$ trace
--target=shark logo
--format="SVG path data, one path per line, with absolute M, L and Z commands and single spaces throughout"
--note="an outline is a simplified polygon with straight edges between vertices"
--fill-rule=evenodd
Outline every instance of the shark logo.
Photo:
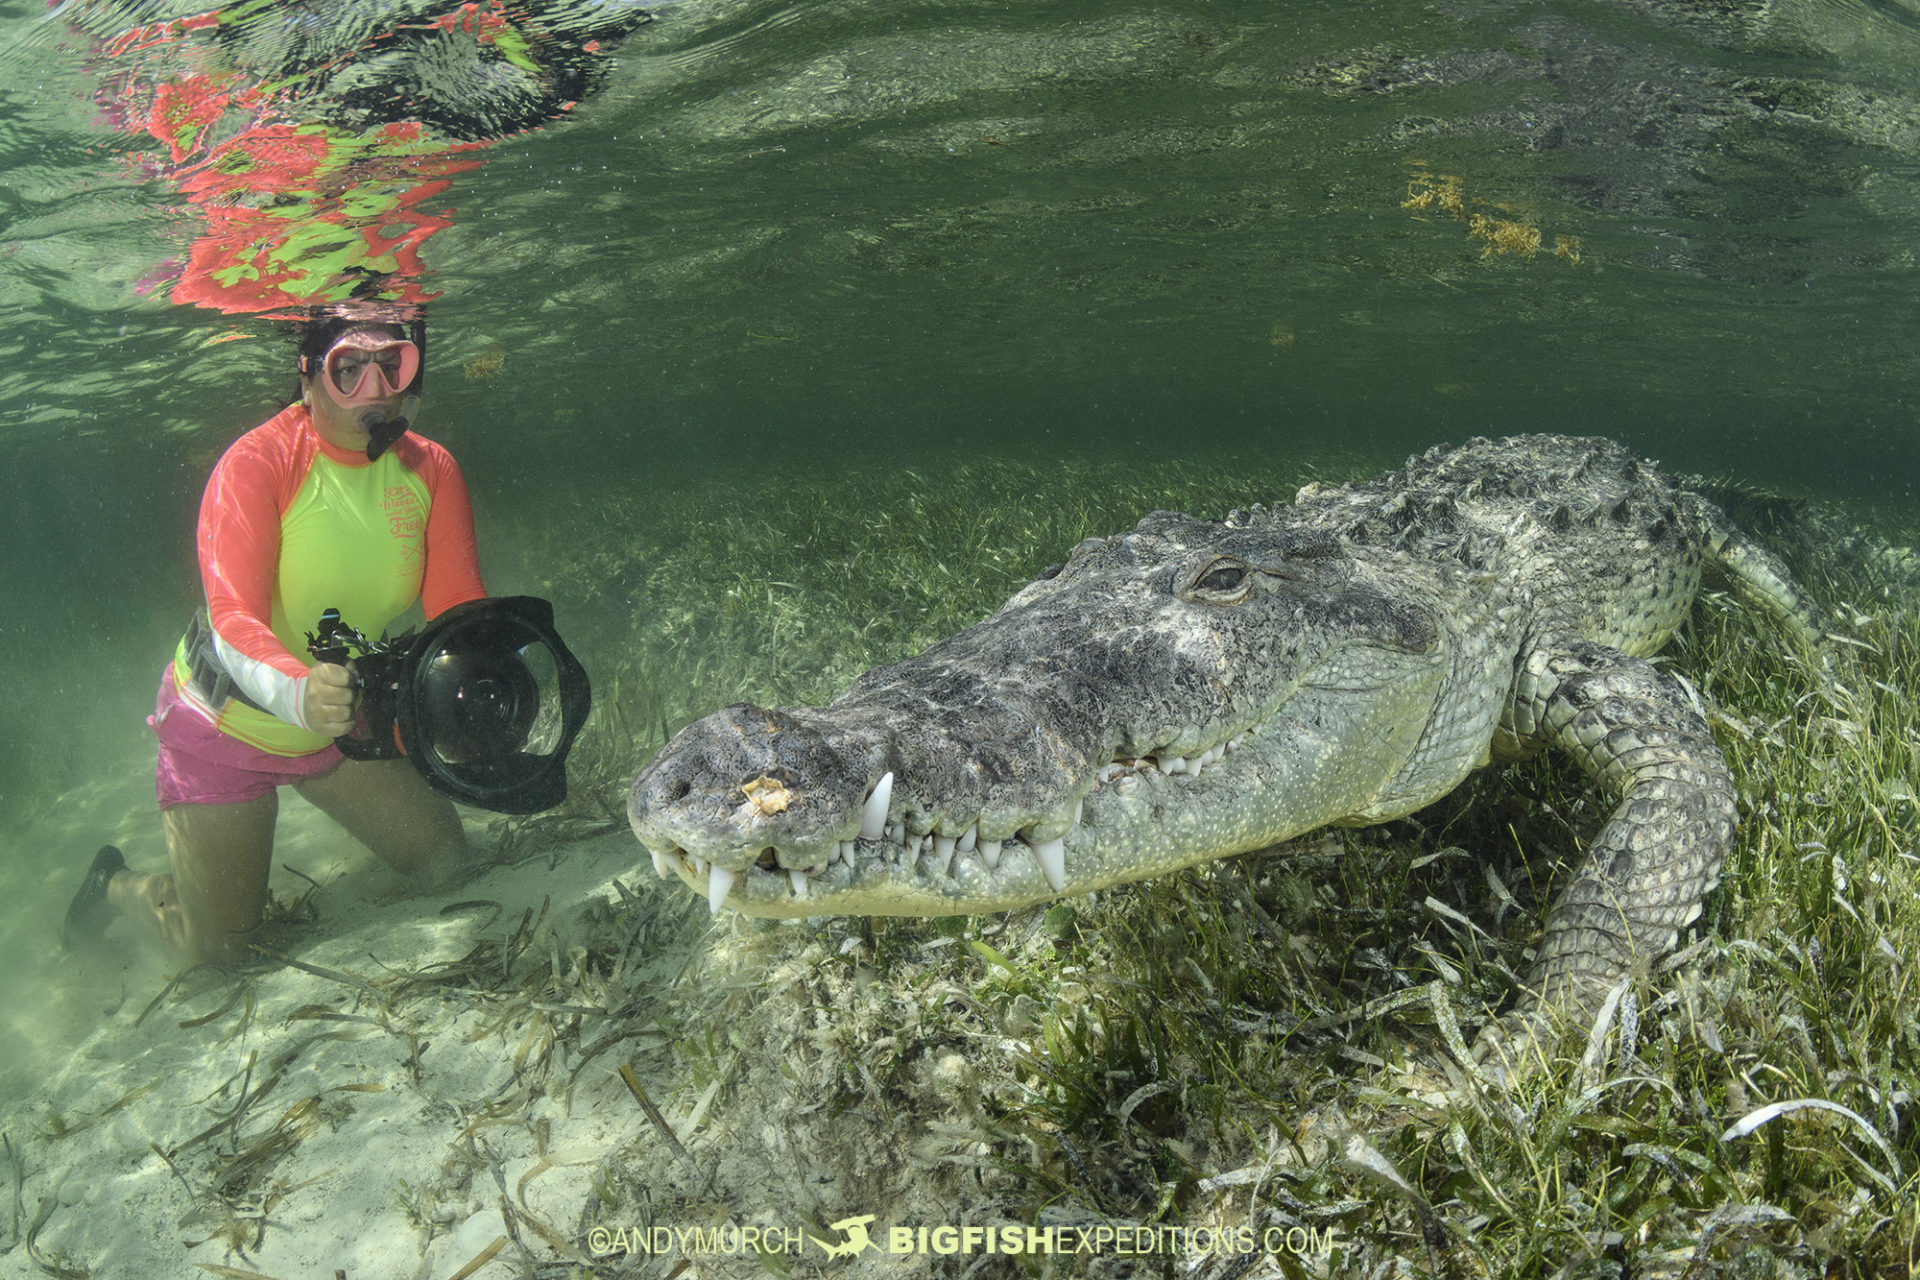
M 830 1228 L 843 1233 L 845 1238 L 840 1244 L 829 1244 L 812 1235 L 807 1236 L 826 1253 L 829 1258 L 846 1258 L 855 1256 L 868 1248 L 877 1248 L 869 1237 L 866 1226 L 876 1218 L 873 1213 L 848 1218 L 829 1224 Z

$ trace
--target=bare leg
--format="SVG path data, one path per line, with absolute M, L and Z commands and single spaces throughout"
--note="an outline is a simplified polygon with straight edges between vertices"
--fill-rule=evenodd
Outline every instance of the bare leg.
M 107 883 L 108 900 L 159 942 L 190 963 L 227 960 L 243 954 L 246 936 L 259 925 L 266 906 L 278 801 L 274 792 L 254 801 L 225 805 L 176 804 L 161 813 L 173 873 L 143 874 L 123 869 Z M 429 887 L 449 880 L 457 871 L 467 843 L 453 803 L 429 789 L 408 761 L 346 761 L 325 775 L 295 785 L 303 795 L 394 868 Z
M 301 795 L 323 811 L 397 871 L 428 888 L 449 882 L 457 871 L 466 849 L 464 830 L 451 800 L 430 789 L 410 762 L 396 759 L 371 761 L 347 760 L 325 775 L 294 784 Z
M 278 797 L 270 793 L 254 801 L 224 805 L 175 804 L 161 813 L 173 874 L 141 874 L 123 870 L 108 883 L 108 900 L 165 946 L 189 962 L 229 960 L 242 952 L 246 935 L 259 925 L 266 903 Z

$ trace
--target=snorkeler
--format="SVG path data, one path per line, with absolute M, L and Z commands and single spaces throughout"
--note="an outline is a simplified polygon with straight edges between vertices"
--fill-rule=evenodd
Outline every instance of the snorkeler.
M 423 381 L 424 323 L 337 309 L 315 315 L 304 328 L 298 350 L 299 400 L 235 442 L 217 463 L 203 495 L 196 543 L 207 608 L 196 616 L 162 677 L 152 725 L 159 739 L 156 786 L 172 871 L 156 874 L 133 872 L 113 845 L 101 848 L 69 909 L 63 934 L 69 947 L 96 939 L 113 919 L 126 915 L 189 963 L 237 956 L 265 912 L 279 787 L 289 784 L 394 868 L 428 887 L 452 876 L 467 846 L 457 811 L 406 759 L 345 759 L 333 740 L 355 726 L 354 678 L 344 664 L 305 661 L 304 630 L 332 606 L 358 630 L 375 636 L 417 599 L 429 618 L 483 596 L 468 489 L 449 451 L 408 431 Z

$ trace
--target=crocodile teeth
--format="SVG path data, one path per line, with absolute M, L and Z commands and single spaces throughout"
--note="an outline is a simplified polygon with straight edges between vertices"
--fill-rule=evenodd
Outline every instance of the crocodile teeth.
M 787 872 L 793 892 L 794 897 L 803 899 L 809 897 L 809 882 L 807 874 L 798 868 L 789 868 Z
M 668 880 L 673 878 L 668 857 L 653 849 L 649 848 L 652 864 L 658 877 L 663 880 Z
M 1059 893 L 1065 886 L 1065 865 L 1064 838 L 1058 838 L 1040 843 L 1032 847 L 1034 854 L 1044 875 L 1052 889 Z
M 953 855 L 953 839 L 938 836 L 933 842 L 931 858 L 926 861 L 926 870 L 935 877 L 944 878 L 949 874 Z
M 708 901 L 711 914 L 717 914 L 736 879 L 735 873 L 728 868 L 715 864 L 710 867 L 708 878 Z
M 959 852 L 966 853 L 971 852 L 976 848 L 978 833 L 978 822 L 971 824 L 959 839 L 956 846 Z
M 1198 775 L 1206 768 L 1211 766 L 1242 745 L 1249 735 L 1244 732 L 1191 756 L 1178 756 L 1166 752 L 1145 754 L 1135 757 L 1122 756 L 1103 766 L 1096 776 L 1100 784 L 1125 784 L 1131 782 L 1139 769 L 1154 769 L 1165 775 L 1183 774 L 1190 777 Z
M 864 805 L 860 827 L 860 837 L 868 839 L 879 839 L 886 830 L 886 820 L 894 779 L 893 772 L 888 772 L 879 779 Z

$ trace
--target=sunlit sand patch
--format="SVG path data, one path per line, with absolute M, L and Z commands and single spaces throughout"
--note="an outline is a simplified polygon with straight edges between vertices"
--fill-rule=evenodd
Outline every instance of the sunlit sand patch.
M 317 892 L 320 921 L 312 927 L 261 931 L 268 958 L 237 971 L 203 966 L 173 975 L 158 953 L 114 924 L 97 955 L 69 960 L 75 980 L 53 983 L 40 998 L 72 1004 L 92 1020 L 60 1065 L 8 1098 L 0 1124 L 17 1156 L 36 1257 L 48 1267 L 79 1269 L 112 1259 L 129 1274 L 175 1274 L 201 1263 L 272 1276 L 306 1274 L 314 1257 L 349 1273 L 451 1274 L 500 1238 L 521 1237 L 544 1258 L 577 1235 L 581 1215 L 602 1202 L 607 1165 L 646 1123 L 629 1102 L 615 1068 L 662 1050 L 658 997 L 692 941 L 681 896 L 633 888 L 631 838 L 622 832 L 599 841 L 528 851 L 442 896 L 373 901 L 387 893 L 372 865 L 328 878 Z M 342 841 L 320 818 L 283 815 L 289 846 Z M 82 989 L 117 971 L 129 998 Z

